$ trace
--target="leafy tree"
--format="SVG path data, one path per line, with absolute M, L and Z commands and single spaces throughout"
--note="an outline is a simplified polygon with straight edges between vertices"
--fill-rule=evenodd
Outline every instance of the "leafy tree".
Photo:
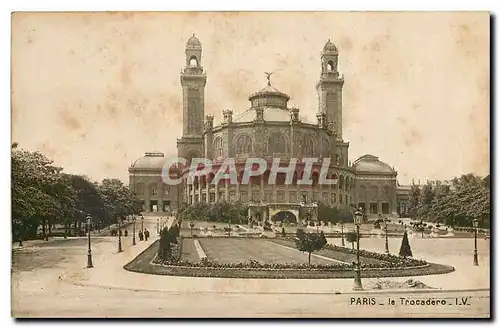
M 115 217 L 123 217 L 127 215 L 139 213 L 141 206 L 130 191 L 117 179 L 106 179 L 101 186 L 85 177 L 63 173 L 62 168 L 53 165 L 53 162 L 40 152 L 32 152 L 18 148 L 18 143 L 13 143 L 11 157 L 12 179 L 11 183 L 12 197 L 12 230 L 13 240 L 19 240 L 36 237 L 38 226 L 42 226 L 43 235 L 48 238 L 54 225 L 60 224 L 64 225 L 65 237 L 69 232 L 71 223 L 75 222 L 75 235 L 81 228 L 81 223 L 89 213 L 98 222 L 104 221 L 115 222 Z
M 420 203 L 421 193 L 420 187 L 418 185 L 412 184 L 411 188 L 409 192 L 409 200 L 407 212 L 410 217 L 415 217 L 417 214 L 418 208 Z
M 351 222 L 353 222 L 354 218 L 353 217 L 353 209 L 350 208 L 346 206 L 343 206 L 338 209 L 337 213 L 339 221 L 340 221 L 344 223 Z
M 429 206 L 421 205 L 418 209 L 418 215 L 421 220 L 425 220 L 445 223 L 452 226 L 472 226 L 472 219 L 479 219 L 481 227 L 488 227 L 490 224 L 490 191 L 488 182 L 489 178 L 481 178 L 472 174 L 468 174 L 452 180 L 452 188 L 442 184 L 437 184 L 434 197 Z
M 158 256 L 162 259 L 166 261 L 174 261 L 177 259 L 172 258 L 172 244 L 178 244 L 179 229 L 177 225 L 173 225 L 170 229 L 165 227 L 160 233 L 160 239 L 159 243 Z
M 320 202 L 321 203 L 318 203 L 317 211 L 318 215 L 318 220 L 323 221 L 334 223 L 338 220 L 339 215 L 338 211 L 336 207 L 330 206 Z
M 408 238 L 407 232 L 405 230 L 403 237 L 401 247 L 400 246 L 399 256 L 404 257 L 412 257 L 412 253 Z
M 312 252 L 322 249 L 326 244 L 326 238 L 322 238 L 319 233 L 305 233 L 303 232 L 297 235 L 301 236 L 296 239 L 296 246 L 299 251 L 306 252 L 308 253 L 308 265 L 311 266 L 311 256 Z

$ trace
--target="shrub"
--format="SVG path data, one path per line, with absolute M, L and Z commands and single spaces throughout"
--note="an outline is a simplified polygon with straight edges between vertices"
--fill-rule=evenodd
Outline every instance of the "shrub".
M 412 257 L 412 253 L 407 234 L 407 232 L 405 231 L 403 236 L 402 243 L 400 248 L 399 255 L 405 258 L 408 257 Z

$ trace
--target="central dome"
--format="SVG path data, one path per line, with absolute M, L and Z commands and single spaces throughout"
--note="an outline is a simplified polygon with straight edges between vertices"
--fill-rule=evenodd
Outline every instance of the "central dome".
M 274 107 L 283 109 L 287 109 L 287 104 L 290 97 L 286 94 L 278 90 L 269 83 L 267 86 L 249 96 L 249 100 L 252 108 L 257 107 Z

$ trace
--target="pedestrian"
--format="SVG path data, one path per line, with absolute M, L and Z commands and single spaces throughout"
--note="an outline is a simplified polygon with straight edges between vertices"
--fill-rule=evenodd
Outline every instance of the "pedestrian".
M 143 241 L 143 237 L 144 237 L 142 230 L 140 230 L 138 234 L 139 236 L 140 241 Z
M 128 230 L 125 230 L 124 232 L 124 236 L 127 237 L 128 235 Z
M 149 231 L 146 229 L 145 230 L 144 234 L 145 240 L 146 241 L 147 241 L 150 235 Z

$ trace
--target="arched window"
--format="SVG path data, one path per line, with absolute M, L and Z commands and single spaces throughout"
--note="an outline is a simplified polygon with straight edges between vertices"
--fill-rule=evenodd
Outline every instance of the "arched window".
M 170 192 L 170 186 L 166 184 L 164 184 L 163 187 L 163 195 L 168 196 Z
M 287 148 L 286 141 L 283 135 L 282 134 L 277 132 L 278 133 L 274 133 L 269 137 L 268 144 L 268 153 L 270 154 L 279 153 L 283 154 L 287 153 Z
M 198 67 L 198 61 L 196 57 L 197 56 L 191 56 L 189 60 L 189 66 L 192 67 Z
M 251 154 L 252 152 L 252 140 L 250 136 L 246 135 L 241 135 L 237 138 L 236 145 L 236 154 Z
M 216 158 L 218 157 L 222 157 L 223 153 L 223 141 L 221 137 L 217 137 L 214 141 L 214 154 Z
M 334 65 L 333 61 L 329 61 L 327 64 L 327 71 L 329 72 L 333 72 L 334 70 Z
M 306 134 L 305 136 L 304 134 L 302 145 L 302 155 L 305 156 L 314 156 L 315 152 L 316 154 L 314 140 L 312 136 Z
M 342 190 L 343 190 L 344 186 L 344 176 L 342 175 L 340 175 L 339 180 L 339 189 Z

